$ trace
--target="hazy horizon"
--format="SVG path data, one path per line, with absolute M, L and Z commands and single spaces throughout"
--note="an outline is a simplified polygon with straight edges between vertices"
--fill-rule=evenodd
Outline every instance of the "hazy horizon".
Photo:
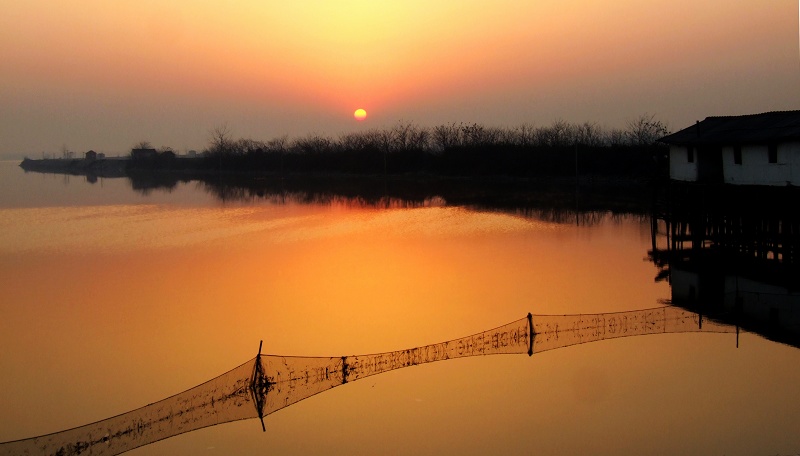
M 79 153 L 91 149 L 113 155 L 126 153 L 134 143 L 144 140 L 180 151 L 205 147 L 211 129 L 226 123 L 234 136 L 267 139 L 286 134 L 297 138 L 314 132 L 332 136 L 372 128 L 387 128 L 402 120 L 426 127 L 453 122 L 478 123 L 488 126 L 547 125 L 557 119 L 573 122 L 595 122 L 604 128 L 624 128 L 627 122 L 647 112 L 667 124 L 673 131 L 712 115 L 735 115 L 800 108 L 799 14 L 797 1 L 650 1 L 541 0 L 523 5 L 512 2 L 345 2 L 234 2 L 226 5 L 198 2 L 106 2 L 92 0 L 69 6 L 36 0 L 0 6 L 0 57 L 5 64 L 0 80 L 0 160 L 58 153 L 63 145 Z M 356 108 L 365 108 L 369 116 L 362 123 L 352 119 Z

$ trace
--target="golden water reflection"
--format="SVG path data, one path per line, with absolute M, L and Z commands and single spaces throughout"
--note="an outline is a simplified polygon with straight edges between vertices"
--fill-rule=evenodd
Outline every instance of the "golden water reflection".
M 5 347 L 0 362 L 1 441 L 38 435 L 92 422 L 164 398 L 252 358 L 263 338 L 266 352 L 306 356 L 380 352 L 415 346 L 424 341 L 448 340 L 526 314 L 600 313 L 649 308 L 670 297 L 669 283 L 653 281 L 658 269 L 646 258 L 650 243 L 650 225 L 639 217 L 600 214 L 594 226 L 552 223 L 521 216 L 440 206 L 383 210 L 345 206 L 258 203 L 223 206 L 212 204 L 177 205 L 146 199 L 132 203 L 0 208 L 0 343 Z M 353 384 L 281 411 L 262 435 L 259 424 L 243 422 L 192 433 L 136 450 L 130 454 L 193 454 L 216 451 L 228 454 L 389 453 L 439 454 L 618 453 L 748 454 L 789 453 L 800 447 L 794 423 L 800 422 L 800 357 L 797 350 L 744 333 L 738 350 L 732 338 L 704 338 L 689 334 L 613 341 L 542 353 L 526 362 L 506 358 L 466 359 L 398 371 Z
M 260 345 L 258 355 L 253 359 L 217 377 L 186 391 L 127 413 L 72 429 L 37 437 L 0 444 L 0 454 L 9 455 L 37 452 L 56 455 L 85 453 L 115 455 L 171 437 L 211 426 L 258 417 L 265 432 L 265 417 L 329 389 L 399 369 L 452 359 L 504 354 L 533 354 L 574 345 L 624 337 L 691 332 L 718 333 L 733 333 L 733 327 L 710 320 L 704 322 L 701 315 L 673 307 L 661 307 L 636 311 L 588 315 L 543 316 L 531 314 L 513 322 L 462 338 L 392 352 L 351 356 L 305 357 L 262 355 Z

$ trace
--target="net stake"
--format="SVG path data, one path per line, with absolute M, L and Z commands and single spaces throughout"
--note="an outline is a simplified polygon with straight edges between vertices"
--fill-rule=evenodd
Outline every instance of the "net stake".
M 529 342 L 528 355 L 532 357 L 533 351 L 533 342 L 535 334 L 533 327 L 532 316 L 533 315 L 529 312 L 527 315 L 528 322 L 529 328 Z

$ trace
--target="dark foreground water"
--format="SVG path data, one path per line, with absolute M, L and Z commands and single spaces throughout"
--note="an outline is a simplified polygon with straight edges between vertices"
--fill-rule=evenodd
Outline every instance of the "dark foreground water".
M 543 208 L 470 209 L 433 194 L 410 202 L 329 195 L 323 199 L 293 192 L 223 199 L 200 183 L 180 183 L 165 190 L 134 191 L 127 179 L 100 179 L 92 183 L 81 177 L 24 173 L 13 162 L 0 163 L 0 369 L 0 441 L 19 439 L 79 426 L 132 410 L 188 389 L 253 359 L 262 339 L 264 354 L 328 358 L 395 351 L 455 339 L 525 318 L 528 313 L 550 315 L 629 312 L 680 303 L 682 309 L 735 310 L 721 320 L 705 320 L 734 329 L 726 333 L 690 332 L 655 334 L 595 341 L 534 353 L 466 357 L 410 367 L 355 380 L 271 413 L 262 422 L 254 418 L 189 432 L 134 450 L 130 454 L 613 454 L 796 454 L 800 449 L 800 354 L 791 329 L 797 313 L 792 287 L 752 265 L 732 272 L 676 259 L 674 237 L 666 238 L 673 220 L 660 220 L 654 237 L 650 215 L 582 210 L 577 197 L 576 212 Z

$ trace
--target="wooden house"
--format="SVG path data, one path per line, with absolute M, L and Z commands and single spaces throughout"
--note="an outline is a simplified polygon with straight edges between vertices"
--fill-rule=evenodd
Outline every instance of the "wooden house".
M 708 117 L 704 120 L 660 139 L 670 146 L 669 164 L 671 179 L 677 181 L 717 184 L 769 186 L 800 186 L 800 111 L 783 111 L 748 115 Z

